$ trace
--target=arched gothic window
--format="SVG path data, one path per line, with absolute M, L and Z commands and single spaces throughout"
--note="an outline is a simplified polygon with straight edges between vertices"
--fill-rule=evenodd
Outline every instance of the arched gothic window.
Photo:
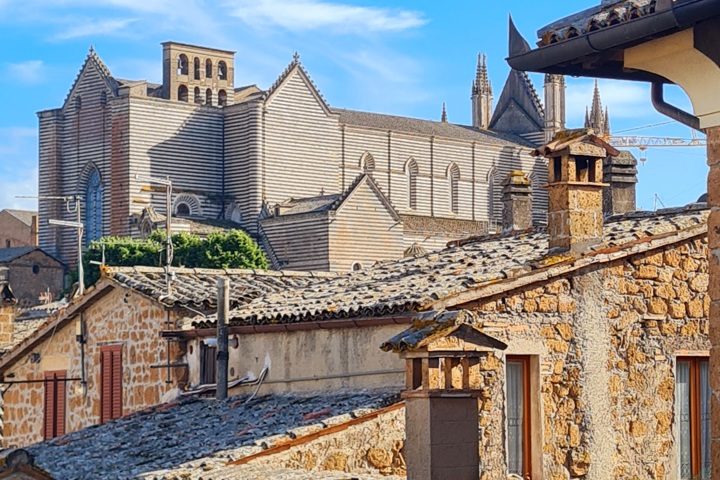
M 488 217 L 491 221 L 497 218 L 496 211 L 495 213 L 496 207 L 499 203 L 496 199 L 496 195 L 499 194 L 498 190 L 497 171 L 493 168 L 488 174 L 487 178 L 488 188 Z
M 75 97 L 74 102 L 74 106 L 75 110 L 79 111 L 82 107 L 82 99 L 79 95 Z
M 408 182 L 408 208 L 415 210 L 417 209 L 417 179 L 419 172 L 418 163 L 412 158 L 407 162 L 406 171 Z
M 200 63 L 200 59 L 196 57 L 194 59 L 194 79 L 196 80 L 200 80 L 201 68 Z
M 181 84 L 178 88 L 178 100 L 181 101 L 188 102 L 188 90 L 187 86 Z
M 208 105 L 212 105 L 212 91 L 209 87 L 206 91 L 205 104 Z
M 103 188 L 99 171 L 94 169 L 89 177 L 85 195 L 85 234 L 86 244 L 89 244 L 91 241 L 100 239 L 102 235 L 102 204 Z
M 177 66 L 178 72 L 176 72 L 180 75 L 188 75 L 188 67 L 189 69 L 188 61 L 188 57 L 184 54 L 180 54 L 178 57 Z
M 218 95 L 218 105 L 221 106 L 225 106 L 227 103 L 227 95 L 225 91 L 226 90 L 219 90 Z
M 212 60 L 210 59 L 206 59 L 205 64 L 205 77 L 208 78 L 213 78 L 213 69 Z
M 218 61 L 218 79 L 221 80 L 227 80 L 227 67 L 225 62 L 224 61 L 220 61 L 219 63 Z
M 175 212 L 176 216 L 184 216 L 186 217 L 190 215 L 190 208 L 188 204 L 183 202 L 184 203 L 179 203 L 176 207 Z
M 194 101 L 196 104 L 200 104 L 202 103 L 202 99 L 200 93 L 200 89 L 199 87 L 195 87 L 194 90 Z
M 363 173 L 370 174 L 375 170 L 376 166 L 374 158 L 370 153 L 366 152 L 361 158 L 360 163 L 360 167 Z
M 450 209 L 452 213 L 457 214 L 459 213 L 459 189 L 460 171 L 458 167 L 455 163 L 451 163 L 448 169 L 447 175 L 449 180 L 450 194 Z

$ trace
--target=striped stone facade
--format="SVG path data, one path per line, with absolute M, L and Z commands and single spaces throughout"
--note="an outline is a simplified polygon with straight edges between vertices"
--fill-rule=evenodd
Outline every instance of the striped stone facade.
M 164 85 L 114 79 L 95 52 L 89 54 L 62 108 L 40 112 L 40 194 L 46 196 L 79 195 L 84 220 L 91 205 L 85 203 L 90 179 L 96 170 L 102 181 L 102 234 L 141 236 L 138 218 L 147 206 L 165 214 L 165 190 L 147 184 L 146 177 L 170 178 L 173 183 L 173 204 L 186 203 L 191 216 L 233 221 L 259 239 L 266 250 L 276 250 L 277 267 L 346 270 L 354 264 L 396 258 L 414 242 L 431 251 L 467 232 L 491 232 L 502 215 L 501 182 L 513 170 L 523 170 L 533 181 L 533 198 L 536 222 L 544 222 L 547 203 L 545 165 L 528 154 L 544 137 L 543 131 L 497 131 L 439 122 L 330 108 L 296 56 L 274 85 L 264 91 L 254 86 L 233 88 L 234 58 L 231 52 L 169 42 L 164 44 Z M 288 218 L 275 214 L 274 206 L 288 201 L 332 194 L 346 196 L 364 173 L 371 175 L 374 185 L 399 218 L 378 207 L 376 195 L 353 194 L 357 206 L 336 218 Z M 47 219 L 76 219 L 59 200 L 40 200 L 40 246 L 71 264 L 76 260 L 76 239 L 74 230 L 49 225 Z M 543 109 L 527 78 L 512 74 L 513 83 L 503 92 L 502 103 L 519 94 L 518 105 L 529 105 L 535 119 Z M 431 219 L 452 227 L 435 232 L 419 231 L 403 224 L 402 215 Z M 220 106 L 220 91 L 229 96 Z M 211 90 L 210 101 L 200 96 Z M 498 111 L 493 123 L 502 124 Z M 221 69 L 228 77 L 219 80 Z M 410 201 L 412 181 L 414 200 Z

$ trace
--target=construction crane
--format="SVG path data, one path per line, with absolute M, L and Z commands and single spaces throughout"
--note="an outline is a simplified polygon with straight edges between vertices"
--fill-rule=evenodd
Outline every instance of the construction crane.
M 656 136 L 623 136 L 611 135 L 605 139 L 611 145 L 618 148 L 639 148 L 641 155 L 640 161 L 644 164 L 647 160 L 646 151 L 649 147 L 703 147 L 707 145 L 706 138 L 697 138 L 695 131 L 691 131 L 692 138 L 664 137 Z

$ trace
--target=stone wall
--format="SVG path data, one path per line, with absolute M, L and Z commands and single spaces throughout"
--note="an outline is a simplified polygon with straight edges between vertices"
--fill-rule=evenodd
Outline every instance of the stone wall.
M 166 342 L 160 338 L 159 331 L 165 327 L 166 312 L 144 297 L 122 289 L 115 289 L 80 314 L 87 326 L 87 343 L 85 347 L 85 360 L 87 391 L 83 391 L 80 381 L 67 382 L 66 415 L 66 433 L 99 423 L 100 415 L 100 349 L 103 345 L 122 344 L 123 415 L 160 403 L 163 395 L 176 385 L 184 369 L 170 370 L 171 384 L 166 383 L 166 369 L 150 367 L 166 362 Z M 67 371 L 67 378 L 81 378 L 80 344 L 75 339 L 77 319 L 72 319 L 21 358 L 4 373 L 4 378 L 12 381 L 29 380 L 43 380 L 46 371 Z M 21 447 L 43 440 L 44 384 L 39 383 L 13 384 L 4 394 L 3 447 Z M 171 362 L 178 356 L 175 344 L 171 344 Z M 31 354 L 40 355 L 37 361 L 31 360 Z
M 21 306 L 34 306 L 39 304 L 39 295 L 49 289 L 54 299 L 59 299 L 64 286 L 65 267 L 59 262 L 41 251 L 37 250 L 20 257 L 9 263 L 8 278 L 11 287 Z
M 710 319 L 710 334 L 712 341 L 712 348 L 710 362 L 710 381 L 713 394 L 711 402 L 712 422 L 712 478 L 720 478 L 720 317 L 720 127 L 712 127 L 707 129 L 707 156 L 710 169 L 708 180 L 708 203 L 713 208 L 708 220 L 709 242 L 709 260 L 710 288 L 709 293 L 711 298 Z
M 32 225 L 28 225 L 18 219 L 7 211 L 0 211 L 0 248 L 12 247 L 37 246 L 37 217 L 36 215 Z
M 499 297 L 460 306 L 477 311 L 481 330 L 509 344 L 505 355 L 531 355 L 531 385 L 537 384 L 538 398 L 530 398 L 535 412 L 531 414 L 533 475 L 554 480 L 573 478 L 601 479 L 622 478 L 657 479 L 676 469 L 674 423 L 674 365 L 676 356 L 707 355 L 709 346 L 707 317 L 709 312 L 707 249 L 707 239 L 694 239 L 667 249 L 587 269 L 567 278 L 525 288 Z M 484 385 L 480 401 L 481 479 L 506 479 L 506 466 L 504 358 L 489 357 L 482 369 Z

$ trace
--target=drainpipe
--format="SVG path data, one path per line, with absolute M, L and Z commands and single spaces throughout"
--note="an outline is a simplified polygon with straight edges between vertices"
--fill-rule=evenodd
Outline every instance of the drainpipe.
M 218 297 L 217 302 L 218 306 L 217 335 L 217 383 L 216 400 L 224 400 L 227 398 L 228 386 L 228 359 L 229 355 L 228 344 L 228 327 L 227 323 L 229 315 L 229 280 L 223 276 L 218 279 Z

